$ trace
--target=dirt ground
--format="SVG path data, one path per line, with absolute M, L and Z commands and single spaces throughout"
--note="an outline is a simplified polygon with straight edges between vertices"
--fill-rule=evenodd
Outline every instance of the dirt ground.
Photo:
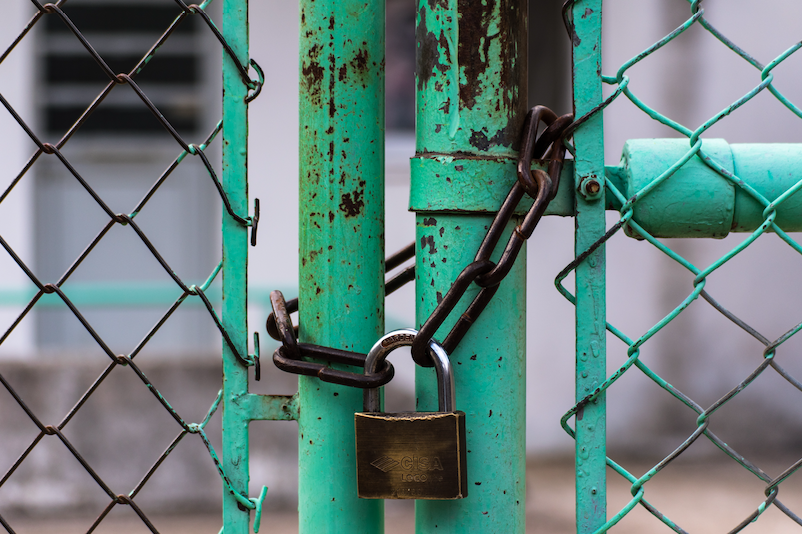
M 689 464 L 666 470 L 658 474 L 646 487 L 646 498 L 689 533 L 727 533 L 756 509 L 763 499 L 763 484 L 737 465 L 724 463 L 715 465 Z M 527 534 L 575 534 L 573 469 L 569 461 L 548 462 L 530 462 L 527 475 Z M 220 526 L 219 515 L 201 515 L 156 517 L 150 518 L 161 533 L 169 534 L 218 534 Z M 76 534 L 86 532 L 93 518 L 75 518 L 67 520 L 41 520 L 16 518 L 11 522 L 16 534 Z M 637 507 L 610 531 L 619 534 L 667 533 L 672 531 L 641 507 Z M 780 534 L 802 532 L 802 528 L 774 507 L 770 507 L 757 522 L 750 524 L 741 532 Z M 408 501 L 388 501 L 386 508 L 387 534 L 414 534 L 413 503 Z M 293 511 L 269 512 L 263 517 L 261 533 L 280 534 L 296 533 L 298 529 L 297 514 Z M 620 476 L 610 473 L 608 481 L 608 513 L 610 517 L 626 504 L 630 497 L 629 486 Z M 149 531 L 135 518 L 124 519 L 108 517 L 95 532 L 99 534 L 144 534 Z M 802 475 L 793 475 L 782 484 L 779 499 L 793 510 L 802 511 Z M 626 466 L 632 473 L 643 474 L 649 466 Z M 779 463 L 773 471 L 764 467 L 769 474 L 776 475 L 782 471 Z M 347 528 L 342 532 L 354 532 Z

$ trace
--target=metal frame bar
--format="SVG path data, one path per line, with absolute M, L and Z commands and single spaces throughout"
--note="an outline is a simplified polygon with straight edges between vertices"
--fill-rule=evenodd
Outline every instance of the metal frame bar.
M 416 321 L 422 324 L 465 266 L 471 263 L 493 215 L 479 206 L 485 202 L 487 183 L 500 183 L 507 191 L 516 178 L 515 166 L 520 132 L 525 118 L 527 89 L 526 2 L 486 3 L 450 0 L 443 2 L 418 1 L 417 24 L 417 107 L 416 156 L 412 162 L 411 210 L 416 211 Z M 466 413 L 469 497 L 455 501 L 416 501 L 416 532 L 523 532 L 525 528 L 525 282 L 526 262 L 524 250 L 485 311 L 451 357 L 456 381 L 456 408 Z M 417 409 L 436 410 L 438 396 L 434 369 L 416 367 Z M 452 183 L 461 183 L 460 193 L 444 199 L 445 204 L 435 207 L 427 203 L 428 192 Z M 472 284 L 455 313 L 441 327 L 436 337 L 441 340 L 480 288 Z
M 248 213 L 247 139 L 248 132 L 246 95 L 249 89 L 244 85 L 237 64 L 223 51 L 223 149 L 222 184 L 235 213 Z M 232 486 L 243 495 L 248 495 L 249 471 L 249 433 L 250 412 L 237 401 L 248 393 L 248 368 L 242 366 L 227 344 L 223 342 L 222 465 Z M 222 322 L 231 340 L 240 354 L 248 354 L 247 325 L 247 272 L 249 239 L 248 228 L 236 221 L 227 211 L 223 210 L 222 231 L 223 268 L 222 273 L 223 297 Z M 222 31 L 228 43 L 242 65 L 249 65 L 248 34 L 248 0 L 223 0 Z M 225 534 L 244 534 L 249 532 L 250 510 L 240 506 L 234 495 L 224 489 L 223 500 L 223 521 Z
M 606 308 L 605 252 L 603 244 L 577 267 L 575 276 L 576 294 L 576 400 L 582 399 L 606 379 Z M 576 415 L 576 517 L 578 534 L 593 532 L 606 522 L 606 403 L 604 393 L 593 401 L 583 406 Z M 580 255 L 605 233 L 604 166 L 603 124 L 601 113 L 597 113 L 574 132 L 574 141 L 576 149 L 574 187 L 576 191 L 584 191 L 587 180 L 596 180 L 600 185 L 600 194 L 592 198 L 579 194 L 575 194 L 575 254 Z M 582 117 L 602 103 L 601 56 L 601 16 L 602 0 L 578 0 L 572 7 L 573 32 L 572 43 L 574 109 L 575 117 Z
M 365 353 L 384 332 L 384 48 L 385 10 L 383 0 L 301 0 L 300 85 L 300 263 L 299 312 L 300 341 Z M 384 523 L 383 501 L 358 499 L 356 484 L 354 413 L 362 410 L 362 390 L 319 381 L 316 377 L 299 377 L 299 508 L 301 533 L 341 532 L 344 528 L 357 532 L 382 532 Z

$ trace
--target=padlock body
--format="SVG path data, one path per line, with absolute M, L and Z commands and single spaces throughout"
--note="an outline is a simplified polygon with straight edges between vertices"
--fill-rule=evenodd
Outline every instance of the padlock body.
M 467 479 L 464 412 L 355 413 L 355 418 L 358 497 L 363 498 L 390 499 L 459 499 L 467 496 Z

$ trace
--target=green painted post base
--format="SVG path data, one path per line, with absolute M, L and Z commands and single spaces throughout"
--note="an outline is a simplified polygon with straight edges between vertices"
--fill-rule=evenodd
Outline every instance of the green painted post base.
M 466 532 L 523 533 L 525 528 L 526 315 L 526 259 L 525 248 L 489 305 L 450 358 L 454 369 L 456 392 L 456 409 L 466 412 L 468 498 L 454 501 L 416 501 L 416 533 Z M 420 326 L 464 267 L 471 262 L 492 218 L 487 216 L 418 213 L 417 217 L 416 284 L 417 319 Z M 417 410 L 437 410 L 436 378 L 434 368 L 416 367 Z M 473 284 L 452 316 L 438 332 L 436 338 L 442 340 L 460 314 L 480 288 Z M 513 227 L 511 222 L 502 241 L 504 244 Z

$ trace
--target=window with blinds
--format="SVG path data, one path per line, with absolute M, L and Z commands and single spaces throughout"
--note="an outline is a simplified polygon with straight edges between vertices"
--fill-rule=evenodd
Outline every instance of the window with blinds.
M 155 3 L 151 0 L 119 0 L 115 1 L 72 0 L 63 5 L 63 10 L 115 73 L 129 73 L 180 13 L 180 8 L 172 2 Z M 47 93 L 42 111 L 44 128 L 51 133 L 63 133 L 70 127 L 110 81 L 104 71 L 58 15 L 52 14 L 45 16 L 45 36 L 42 40 L 41 78 L 46 88 Z M 134 78 L 155 105 L 179 132 L 189 134 L 198 131 L 201 76 L 199 25 L 203 23 L 195 16 L 188 16 L 176 27 L 166 43 Z M 84 133 L 123 135 L 141 135 L 164 129 L 131 88 L 123 85 L 113 89 L 81 128 Z

